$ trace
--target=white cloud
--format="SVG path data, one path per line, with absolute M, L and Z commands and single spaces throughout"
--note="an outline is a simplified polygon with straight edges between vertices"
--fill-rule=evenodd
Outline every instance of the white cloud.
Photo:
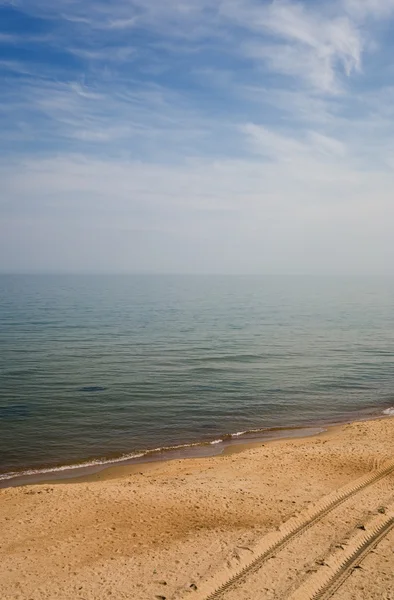
M 361 69 L 361 60 L 364 43 L 362 36 L 356 24 L 342 11 L 333 16 L 324 14 L 320 5 L 314 5 L 308 9 L 301 3 L 280 0 L 269 4 L 263 4 L 251 1 L 236 0 L 224 4 L 223 13 L 230 19 L 253 32 L 255 36 L 254 40 L 243 45 L 247 55 L 259 58 L 270 66 L 272 71 L 298 77 L 323 92 L 337 93 L 341 87 L 340 79 L 341 71 L 348 76 Z M 269 43 L 264 37 L 268 34 L 277 40 L 275 44 Z
M 334 94 L 341 92 L 341 88 L 337 80 L 337 75 L 335 67 L 332 60 L 332 56 L 328 54 L 319 55 L 310 51 L 310 49 L 301 47 L 296 48 L 292 45 L 281 44 L 271 45 L 256 42 L 245 44 L 243 48 L 246 56 L 257 60 L 263 62 L 268 65 L 271 71 L 282 74 L 292 76 L 308 84 L 319 91 Z
M 42 240 L 56 247 L 58 265 L 64 269 L 128 270 L 280 272 L 317 271 L 321 268 L 357 271 L 379 268 L 394 259 L 389 225 L 394 213 L 392 200 L 394 152 L 393 90 L 368 79 L 366 56 L 376 35 L 375 20 L 391 15 L 393 1 L 311 3 L 278 0 L 272 3 L 255 0 L 150 0 L 118 0 L 112 3 L 36 0 L 35 12 L 56 27 L 57 38 L 51 37 L 51 47 L 65 48 L 79 64 L 78 69 L 12 60 L 0 63 L 10 76 L 2 91 L 3 139 L 10 142 L 11 151 L 0 160 L 0 173 L 4 189 L 0 205 L 0 269 L 10 252 L 13 266 L 38 264 L 50 269 L 54 255 Z M 144 30 L 144 43 L 139 45 L 133 30 Z M 12 150 L 19 142 L 19 154 Z M 23 0 L 18 4 L 31 10 Z
M 39 80 L 22 64 L 11 63 L 8 67 L 19 73 L 29 73 L 29 80 L 21 80 L 10 89 L 3 92 L 3 109 L 7 108 L 7 121 L 14 121 L 14 133 L 24 134 L 27 141 L 39 138 L 42 143 L 56 143 L 56 147 L 64 148 L 64 144 L 76 140 L 87 143 L 95 141 L 97 145 L 83 148 L 89 154 L 109 153 L 119 155 L 141 152 L 157 160 L 165 146 L 165 159 L 173 157 L 182 149 L 188 148 L 192 151 L 193 146 L 211 134 L 209 121 L 187 104 L 187 99 L 180 93 L 156 84 L 135 85 L 133 89 L 116 79 L 89 85 L 82 81 L 63 82 L 53 81 L 49 78 Z M 69 146 L 67 151 L 76 150 L 76 145 Z M 111 141 L 111 148 L 106 144 Z
M 74 54 L 94 61 L 105 57 L 103 48 L 98 48 L 104 35 L 115 41 L 119 35 L 119 47 L 109 47 L 107 60 L 122 61 L 130 58 L 128 51 L 131 46 L 130 29 L 138 27 L 152 31 L 163 40 L 177 40 L 177 51 L 182 53 L 182 47 L 209 38 L 223 44 L 223 48 L 235 52 L 238 47 L 244 48 L 247 55 L 260 60 L 270 67 L 272 71 L 295 77 L 326 93 L 338 93 L 342 88 L 342 75 L 349 76 L 361 70 L 362 54 L 367 42 L 358 22 L 362 12 L 357 11 L 350 0 L 330 5 L 330 11 L 324 3 L 305 4 L 291 0 L 280 0 L 262 3 L 256 0 L 182 0 L 152 0 L 148 2 L 141 0 L 120 0 L 110 3 L 104 1 L 79 3 L 62 0 L 55 4 L 42 0 L 37 0 L 35 4 L 35 14 L 52 19 L 61 17 L 74 26 L 72 42 L 65 39 L 60 20 L 58 30 L 59 42 Z M 364 3 L 363 14 L 386 14 L 392 0 L 369 0 Z M 31 6 L 24 0 L 18 0 L 18 5 L 29 13 Z M 245 31 L 242 36 L 239 27 Z

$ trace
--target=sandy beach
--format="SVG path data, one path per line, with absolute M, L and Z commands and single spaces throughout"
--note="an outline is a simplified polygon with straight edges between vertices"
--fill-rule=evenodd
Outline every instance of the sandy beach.
M 235 448 L 220 456 L 111 468 L 82 480 L 0 489 L 0 599 L 5 600 L 73 599 L 98 600 L 107 598 L 145 600 L 193 598 L 200 600 L 211 597 L 224 584 L 227 600 L 260 598 L 312 598 L 312 579 L 337 581 L 336 599 L 366 598 L 394 599 L 394 531 L 391 520 L 394 497 L 394 474 L 389 463 L 394 457 L 394 418 L 383 418 L 338 426 L 311 438 L 284 440 Z M 360 544 L 366 551 L 351 566 L 340 583 L 337 565 L 345 561 Z M 276 549 L 264 558 L 263 551 L 273 543 Z M 258 559 L 260 563 L 251 570 L 249 565 Z M 336 490 L 345 489 L 340 500 Z M 360 489 L 352 490 L 358 480 Z

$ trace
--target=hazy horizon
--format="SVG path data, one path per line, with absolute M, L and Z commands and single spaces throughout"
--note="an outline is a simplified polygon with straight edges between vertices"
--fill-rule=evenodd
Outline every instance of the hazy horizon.
M 80 271 L 40 271 L 16 271 L 12 272 L 0 271 L 0 277 L 61 277 L 167 277 L 208 277 L 261 278 L 287 278 L 333 279 L 343 280 L 344 279 L 355 280 L 382 279 L 387 280 L 394 279 L 394 274 L 390 273 L 336 273 L 332 272 L 322 273 L 279 273 L 256 273 L 249 272 L 239 273 L 213 272 L 142 272 L 132 271 L 128 272 Z

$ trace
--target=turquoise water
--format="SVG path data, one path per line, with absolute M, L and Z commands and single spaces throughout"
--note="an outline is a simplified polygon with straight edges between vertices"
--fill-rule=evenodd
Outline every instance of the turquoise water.
M 222 439 L 224 435 L 249 430 L 332 422 L 362 414 L 378 414 L 394 403 L 394 280 L 291 277 L 171 276 L 0 276 L 0 478 L 7 474 L 93 460 L 106 460 L 154 448 Z

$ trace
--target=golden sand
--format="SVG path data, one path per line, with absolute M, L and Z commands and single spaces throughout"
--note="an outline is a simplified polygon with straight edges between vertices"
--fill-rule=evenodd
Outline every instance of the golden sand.
M 324 496 L 378 468 L 394 457 L 394 418 L 342 425 L 312 438 L 284 440 L 240 448 L 217 457 L 161 462 L 135 467 L 113 467 L 84 480 L 0 489 L 0 600 L 76 599 L 97 600 L 110 598 L 140 600 L 198 598 L 207 581 L 214 584 L 216 575 L 253 555 L 256 544 L 294 514 L 300 514 Z M 268 560 L 261 568 L 227 590 L 226 600 L 289 598 L 316 571 L 365 524 L 386 510 L 394 500 L 394 474 L 370 486 L 338 507 Z M 394 599 L 394 534 L 392 530 L 352 573 L 334 594 L 333 599 L 369 598 Z

